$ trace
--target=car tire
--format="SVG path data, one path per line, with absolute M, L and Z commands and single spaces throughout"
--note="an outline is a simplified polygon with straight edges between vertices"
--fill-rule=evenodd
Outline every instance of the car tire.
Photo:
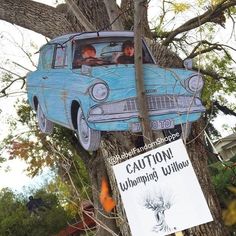
M 82 109 L 80 108 L 78 109 L 77 118 L 77 132 L 79 140 L 83 148 L 88 151 L 95 151 L 99 148 L 101 140 L 101 132 L 97 130 L 92 129 L 88 126 L 83 114 Z
M 41 132 L 47 134 L 51 134 L 53 131 L 54 126 L 53 122 L 52 122 L 46 118 L 46 117 L 43 112 L 41 107 L 40 104 L 38 104 L 37 109 L 37 115 L 38 125 Z

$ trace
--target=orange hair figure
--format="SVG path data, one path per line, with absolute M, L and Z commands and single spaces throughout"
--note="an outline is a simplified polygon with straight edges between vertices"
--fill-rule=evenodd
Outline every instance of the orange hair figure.
M 115 206 L 116 206 L 116 202 L 114 201 L 110 195 L 109 191 L 109 187 L 107 179 L 104 177 L 102 177 L 101 189 L 100 196 L 100 202 L 106 212 L 110 213 Z

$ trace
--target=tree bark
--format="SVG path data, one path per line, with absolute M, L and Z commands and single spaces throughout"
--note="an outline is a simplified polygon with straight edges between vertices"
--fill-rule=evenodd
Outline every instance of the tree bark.
M 10 23 L 15 24 L 33 31 L 41 34 L 47 37 L 52 38 L 64 34 L 72 32 L 75 30 L 71 24 L 66 18 L 65 14 L 62 14 L 53 7 L 40 3 L 27 0 L 17 1 L 19 0 L 0 0 L 0 19 L 6 21 Z
M 97 230 L 96 235 L 107 236 L 112 236 L 110 235 L 118 236 L 118 235 L 120 231 L 114 219 L 115 219 L 115 215 L 112 214 L 114 213 L 108 213 L 104 211 L 100 203 L 99 198 L 100 191 L 101 187 L 102 178 L 105 177 L 107 178 L 107 174 L 106 167 L 102 158 L 102 154 L 100 150 L 96 156 L 89 164 L 89 172 L 91 184 L 93 195 L 93 201 L 95 212 L 95 216 L 97 224 Z
M 94 205 L 96 210 L 97 219 L 101 222 L 98 233 L 100 236 L 112 235 L 111 230 L 118 234 L 119 229 L 123 236 L 130 235 L 130 231 L 123 206 L 112 169 L 111 165 L 108 161 L 108 157 L 119 155 L 124 152 L 128 152 L 134 147 L 140 147 L 143 143 L 141 137 L 128 132 L 113 132 L 107 133 L 103 136 L 101 148 L 95 156 L 85 163 L 90 175 L 92 183 Z M 77 18 L 70 16 L 68 11 L 63 13 L 58 9 L 39 3 L 33 1 L 25 0 L 20 1 L 16 0 L 0 0 L 0 19 L 23 27 L 52 38 L 56 36 L 79 30 L 83 30 L 84 26 L 78 22 Z M 221 219 L 221 213 L 219 204 L 217 200 L 215 192 L 210 182 L 209 173 L 207 169 L 207 154 L 202 143 L 204 141 L 197 138 L 188 145 L 188 152 L 213 216 L 214 222 L 195 227 L 185 231 L 185 235 L 203 236 L 223 236 L 228 234 Z M 95 0 L 78 0 L 77 5 L 90 22 L 97 29 L 105 28 L 110 29 L 108 20 L 109 18 L 103 1 Z M 105 214 L 102 211 L 99 201 L 98 194 L 100 190 L 101 177 L 107 174 L 109 178 L 113 195 L 117 202 L 116 213 Z M 165 67 L 182 67 L 182 62 L 180 58 L 167 50 L 165 47 L 149 42 L 159 65 Z M 193 133 L 193 137 L 197 137 L 200 131 L 199 123 L 194 125 Z M 123 18 L 123 23 L 125 27 L 132 24 L 131 20 L 128 16 Z M 133 1 L 126 1 L 131 5 Z M 116 217 L 116 225 L 114 219 L 114 214 Z M 129 9 L 132 13 L 132 8 Z
M 76 18 L 84 27 L 87 31 L 94 31 L 96 30 L 94 26 L 90 23 L 81 11 L 74 1 L 75 0 L 66 0 L 66 5 L 67 3 L 68 8 L 73 14 Z
M 135 37 L 134 40 L 134 44 L 135 52 L 134 50 L 135 62 L 135 75 L 136 83 L 137 97 L 137 101 L 139 105 L 139 117 L 142 128 L 142 132 L 144 139 L 144 143 L 149 143 L 153 142 L 153 138 L 152 131 L 150 128 L 150 124 L 148 111 L 147 100 L 145 92 L 144 80 L 143 75 L 143 65 L 142 46 L 143 24 L 142 19 L 144 18 L 144 14 L 145 10 L 143 5 L 145 1 L 141 0 L 140 1 L 136 0 L 134 4 L 135 13 L 134 22 L 134 33 Z
M 118 30 L 116 29 L 123 30 L 124 27 L 123 26 L 121 19 L 119 17 L 120 12 L 115 0 L 104 0 L 104 3 L 106 7 L 109 17 L 109 21 L 112 23 L 111 28 L 113 30 Z
M 224 225 L 222 218 L 221 208 L 218 201 L 216 193 L 211 182 L 209 171 L 207 167 L 207 161 L 208 157 L 207 148 L 204 142 L 202 134 L 200 137 L 199 135 L 204 128 L 204 124 L 202 120 L 197 123 L 193 124 L 192 133 L 187 144 L 187 148 L 189 156 L 195 172 L 198 178 L 201 187 L 207 202 L 212 215 L 214 221 L 209 223 L 198 226 L 185 230 L 184 235 L 187 236 L 195 235 L 200 236 L 209 236 L 207 235 L 216 236 L 225 236 L 229 235 L 227 230 Z
M 104 2 L 100 0 L 74 0 L 76 1 L 78 6 L 81 10 L 86 18 L 95 26 L 96 30 L 111 30 L 111 28 L 109 20 L 109 16 L 105 6 Z M 79 24 L 80 24 L 80 22 L 76 22 Z

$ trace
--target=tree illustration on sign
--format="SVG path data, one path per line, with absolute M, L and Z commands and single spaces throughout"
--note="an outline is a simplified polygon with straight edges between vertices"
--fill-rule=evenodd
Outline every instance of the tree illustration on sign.
M 165 215 L 165 211 L 169 209 L 172 205 L 172 204 L 169 197 L 165 196 L 164 194 L 160 194 L 156 196 L 150 196 L 152 195 L 147 196 L 144 201 L 144 206 L 148 209 L 152 209 L 150 210 L 154 211 L 155 217 L 157 224 L 153 227 L 153 231 L 157 232 L 164 231 L 162 232 L 167 232 L 171 231 L 171 229 L 168 225 L 166 221 Z

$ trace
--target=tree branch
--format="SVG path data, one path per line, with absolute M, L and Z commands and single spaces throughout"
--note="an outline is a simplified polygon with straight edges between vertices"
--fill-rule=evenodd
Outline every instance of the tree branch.
M 193 58 L 201 54 L 203 54 L 209 52 L 213 50 L 221 50 L 225 51 L 225 52 L 228 56 L 228 52 L 225 49 L 225 47 L 230 49 L 236 51 L 236 49 L 228 45 L 215 43 L 211 43 L 206 40 L 203 40 L 199 42 L 194 48 L 187 58 Z M 197 51 L 197 49 L 201 46 L 205 44 L 207 44 L 209 47 L 208 48 Z
M 13 64 L 23 69 L 29 71 L 27 72 L 31 72 L 33 71 L 29 69 L 22 65 L 21 65 L 18 63 L 14 61 L 11 61 Z M 36 66 L 35 65 L 35 67 L 36 67 Z
M 84 15 L 82 11 L 79 8 L 74 1 L 75 0 L 66 0 L 66 4 L 70 7 L 69 8 L 75 16 L 77 19 L 81 24 L 87 31 L 95 31 L 96 29 L 88 20 Z
M 6 93 L 6 90 L 10 88 L 16 81 L 22 80 L 21 90 L 25 85 L 25 78 L 27 77 L 21 77 L 16 79 L 15 79 L 9 83 L 6 87 L 1 90 L 0 93 L 1 94 L 0 97 L 6 97 L 8 95 L 10 95 Z
M 205 49 L 200 50 L 196 52 L 193 52 L 196 50 L 193 50 L 187 58 L 193 58 L 199 55 L 203 55 L 202 54 L 210 52 L 214 50 L 224 50 L 220 47 L 218 46 L 220 45 L 214 45 Z
M 119 15 L 119 10 L 115 0 L 103 0 L 106 7 L 109 18 L 109 21 L 114 23 L 112 25 L 112 30 L 123 30 L 124 28 L 121 20 L 117 18 Z
M 0 69 L 6 71 L 8 73 L 18 77 L 19 78 L 17 78 L 13 80 L 0 91 L 0 95 L 1 93 L 0 97 L 4 97 L 8 95 L 10 95 L 6 93 L 6 90 L 10 88 L 14 83 L 20 80 L 22 80 L 22 84 L 21 89 L 25 86 L 26 80 L 25 82 L 26 77 L 25 76 L 21 76 L 3 67 L 0 67 Z
M 193 70 L 198 71 L 202 74 L 205 75 L 209 76 L 216 80 L 217 81 L 219 81 L 223 79 L 226 79 L 226 77 L 223 77 L 221 76 L 217 73 L 216 72 L 207 70 L 202 68 L 194 67 L 193 66 Z
M 21 76 L 3 67 L 0 67 L 0 69 L 5 71 L 20 78 Z
M 64 14 L 60 13 L 56 8 L 40 3 L 32 1 L 26 0 L 20 0 L 22 1 L 14 0 L 0 0 L 0 19 L 20 26 L 29 29 L 46 36 L 46 37 L 53 38 L 59 35 L 71 32 L 75 31 L 74 30 L 71 25 L 67 20 Z
M 168 46 L 178 34 L 194 29 L 208 22 L 216 22 L 216 18 L 217 19 L 223 15 L 224 11 L 230 7 L 235 6 L 236 6 L 236 0 L 226 0 L 221 3 L 211 8 L 201 15 L 193 18 L 186 22 L 182 25 L 176 29 L 170 32 L 166 32 L 165 35 L 166 35 L 166 39 L 162 42 L 163 45 Z
M 0 91 L 0 94 L 2 94 L 1 97 L 7 96 L 6 91 L 8 89 L 16 82 L 20 80 L 22 80 L 22 84 L 21 89 L 24 87 L 25 83 L 25 81 L 26 77 L 20 77 L 16 79 L 15 79 L 12 81 L 5 87 Z
M 148 144 L 149 143 L 153 141 L 153 136 L 152 131 L 150 127 L 150 122 L 148 113 L 147 102 L 147 98 L 145 94 L 144 79 L 143 80 L 142 49 L 142 42 L 143 26 L 142 21 L 144 16 L 144 12 L 146 1 L 144 0 L 138 0 L 140 1 L 135 1 L 134 6 L 135 11 L 134 26 L 134 32 L 135 36 L 134 39 L 134 45 L 135 49 L 134 51 L 135 73 L 135 77 L 137 93 L 137 98 L 139 106 L 139 115 L 140 121 L 142 128 L 142 133 L 144 138 L 144 142 Z
M 220 105 L 218 101 L 214 101 L 213 104 L 215 106 L 226 115 L 231 115 L 236 116 L 236 112 L 226 106 L 222 105 Z
M 231 38 L 235 32 L 235 21 L 232 15 L 231 16 L 230 8 L 228 11 L 229 18 L 231 19 L 233 25 L 231 33 L 229 38 Z

